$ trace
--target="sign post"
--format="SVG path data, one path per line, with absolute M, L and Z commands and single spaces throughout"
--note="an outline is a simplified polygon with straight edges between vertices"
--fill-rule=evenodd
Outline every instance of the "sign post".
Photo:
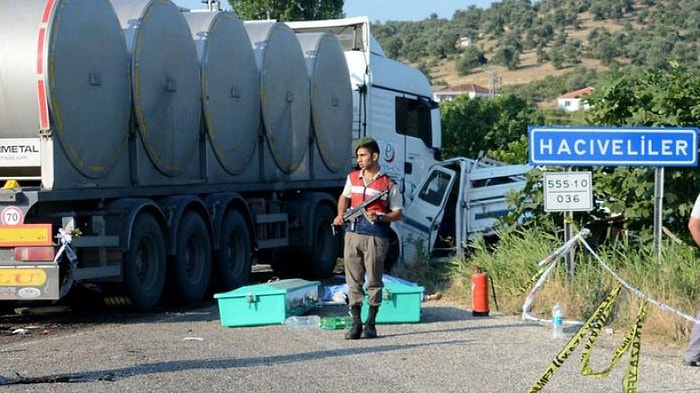
M 580 166 L 586 167 L 597 166 L 644 166 L 657 168 L 655 179 L 654 252 L 656 256 L 660 257 L 661 218 L 663 193 L 663 167 L 698 167 L 698 128 L 660 127 L 548 127 L 530 126 L 528 130 L 529 144 L 529 160 L 531 165 Z M 551 180 L 556 187 L 557 177 L 548 177 L 545 171 L 545 211 L 560 211 L 559 208 L 575 209 L 583 206 L 581 199 L 584 191 L 574 187 L 565 192 L 561 186 L 559 191 L 550 190 L 546 184 Z M 562 186 L 565 178 L 559 177 Z M 569 178 L 569 186 L 574 179 Z

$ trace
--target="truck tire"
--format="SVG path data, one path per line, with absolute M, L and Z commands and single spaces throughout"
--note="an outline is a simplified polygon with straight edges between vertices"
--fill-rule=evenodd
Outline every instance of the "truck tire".
M 136 219 L 133 225 L 128 251 L 124 255 L 123 259 L 125 287 L 132 306 L 138 311 L 149 311 L 157 305 L 162 295 L 165 283 L 166 271 L 166 251 L 165 242 L 161 227 L 151 214 L 141 213 Z
M 237 211 L 231 210 L 224 216 L 220 233 L 220 248 L 215 259 L 215 269 L 216 277 L 222 290 L 227 291 L 246 285 L 249 281 L 251 272 L 252 258 L 252 237 L 246 222 L 241 214 Z
M 336 265 L 340 246 L 340 235 L 334 236 L 331 227 L 332 222 L 336 215 L 334 210 L 325 204 L 318 207 L 315 221 L 314 219 L 313 243 L 311 249 L 303 254 L 300 258 L 307 263 L 306 269 L 313 278 L 326 278 L 331 276 Z
M 192 211 L 188 211 L 183 215 L 177 232 L 176 251 L 171 268 L 172 288 L 176 297 L 182 305 L 192 306 L 198 303 L 203 299 L 209 284 L 211 273 L 212 247 L 209 232 L 206 224 L 200 215 Z

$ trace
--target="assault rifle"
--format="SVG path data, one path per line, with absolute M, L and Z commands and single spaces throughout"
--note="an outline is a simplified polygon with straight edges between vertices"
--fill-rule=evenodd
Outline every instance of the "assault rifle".
M 388 190 L 387 190 L 375 195 L 369 199 L 365 200 L 359 205 L 353 208 L 347 209 L 343 215 L 343 221 L 347 223 L 352 223 L 356 221 L 366 213 L 366 208 L 367 206 L 383 197 L 383 196 L 388 194 Z
M 349 223 L 350 225 L 354 225 L 358 219 L 360 219 L 366 212 L 366 207 L 372 203 L 378 200 L 389 193 L 389 191 L 385 190 L 364 201 L 359 205 L 353 208 L 346 210 L 343 214 L 342 218 L 345 223 Z M 336 228 L 332 225 L 333 233 L 335 236 L 336 232 Z

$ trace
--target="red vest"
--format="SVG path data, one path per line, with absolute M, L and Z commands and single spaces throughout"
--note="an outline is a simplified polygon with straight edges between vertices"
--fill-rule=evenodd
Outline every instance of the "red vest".
M 364 201 L 382 192 L 391 190 L 394 184 L 390 178 L 384 174 L 380 175 L 369 184 L 366 187 L 364 181 L 360 175 L 362 170 L 358 170 L 350 173 L 350 179 L 352 187 L 351 207 L 355 207 L 359 205 Z M 366 211 L 379 211 L 385 213 L 389 211 L 388 200 L 388 194 L 366 207 Z

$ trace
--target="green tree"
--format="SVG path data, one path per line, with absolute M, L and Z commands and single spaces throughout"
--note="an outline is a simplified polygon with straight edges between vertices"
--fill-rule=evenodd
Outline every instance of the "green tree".
M 344 0 L 296 0 L 292 1 L 282 0 L 228 0 L 232 8 L 241 19 L 250 20 L 275 19 L 281 21 L 333 19 L 343 17 L 343 11 Z
M 482 50 L 474 45 L 467 47 L 463 54 L 459 58 L 456 64 L 457 71 L 459 75 L 468 75 L 476 68 L 487 63 L 487 60 Z
M 519 53 L 517 49 L 511 46 L 506 45 L 496 48 L 493 59 L 495 63 L 505 66 L 510 70 L 514 70 L 518 68 L 520 61 Z
M 700 76 L 690 69 L 682 68 L 672 64 L 669 70 L 650 69 L 636 72 L 627 71 L 614 74 L 593 93 L 589 99 L 591 105 L 588 120 L 591 124 L 609 126 L 642 126 L 665 127 L 695 126 L 700 123 L 700 108 L 697 104 L 697 99 L 700 95 Z M 615 212 L 622 213 L 629 228 L 640 230 L 650 229 L 653 225 L 653 168 L 596 168 L 595 192 L 603 197 L 608 207 Z M 674 168 L 665 170 L 663 224 L 671 230 L 682 234 L 686 232 L 685 227 L 693 203 L 700 190 L 700 174 L 695 168 Z
M 440 106 L 443 136 L 443 153 L 446 158 L 460 156 L 475 158 L 483 151 L 487 156 L 512 162 L 525 162 L 526 156 L 522 137 L 527 135 L 527 125 L 532 124 L 541 124 L 542 119 L 537 113 L 532 111 L 532 104 L 526 100 L 507 94 L 490 99 L 482 98 L 470 98 L 465 95 L 443 103 Z
M 580 57 L 581 53 L 582 43 L 578 40 L 570 40 L 562 48 L 566 61 L 571 64 L 578 64 L 582 62 Z
M 564 66 L 564 55 L 562 51 L 561 47 L 554 46 L 550 52 L 550 59 L 554 68 L 558 70 L 563 68 Z

